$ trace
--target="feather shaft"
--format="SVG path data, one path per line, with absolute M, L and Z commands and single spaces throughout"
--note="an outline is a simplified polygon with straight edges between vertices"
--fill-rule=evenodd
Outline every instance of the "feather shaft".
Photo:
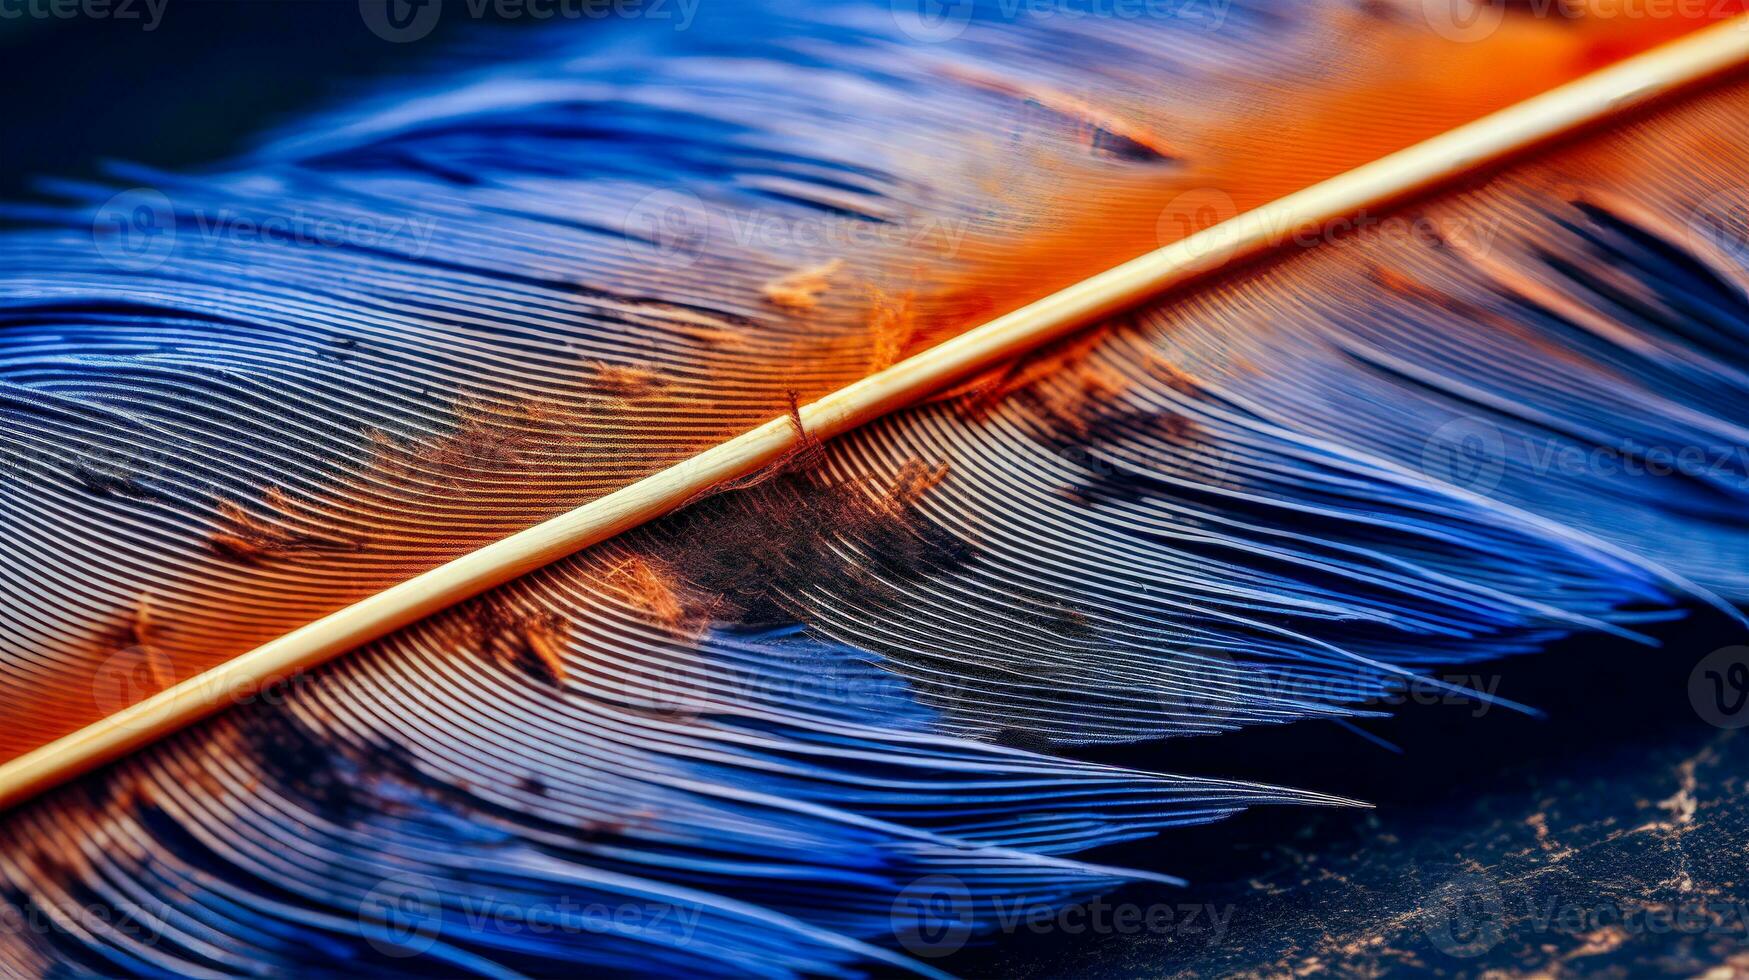
M 779 417 L 629 486 L 393 586 L 117 712 L 110 717 L 0 765 L 0 807 L 6 807 L 205 717 L 264 685 L 306 669 L 496 586 L 675 510 L 712 488 L 744 477 L 784 456 L 805 439 L 829 439 L 1046 344 L 1113 312 L 1281 245 L 1295 228 L 1390 204 L 1749 61 L 1749 18 L 1739 16 L 1265 205 L 1104 272 L 982 325 L 800 408 L 795 418 Z

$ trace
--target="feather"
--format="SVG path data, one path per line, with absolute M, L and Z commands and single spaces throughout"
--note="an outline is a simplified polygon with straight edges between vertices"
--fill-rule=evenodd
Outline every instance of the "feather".
M 967 930 L 992 922 L 999 899 L 1070 902 L 1132 876 L 1073 855 L 1263 803 L 1346 803 L 1312 792 L 1063 761 L 1050 745 L 1215 733 L 1244 725 L 1358 715 L 1425 667 L 1525 652 L 1575 629 L 1627 634 L 1685 600 L 1743 599 L 1738 344 L 1746 303 L 1738 174 L 1749 151 L 1741 83 L 1721 86 L 1335 237 L 1212 280 L 803 454 L 778 469 L 420 621 L 5 816 L 0 893 L 41 928 L 8 931 L 0 955 L 11 970 L 198 974 L 403 967 L 411 951 L 436 971 L 512 974 L 581 963 L 646 972 L 847 973 L 903 964 L 906 901 L 939 885 Z M 564 30 L 286 134 L 232 169 L 191 177 L 125 171 L 157 192 L 65 187 L 77 204 L 16 210 L 42 227 L 0 236 L 0 407 L 9 428 L 3 704 L 5 753 L 15 756 L 413 575 L 645 476 L 1119 260 L 1535 93 L 1654 39 L 1595 23 L 1509 18 L 1485 44 L 1446 43 L 1383 6 L 1233 4 L 1217 44 L 1194 23 L 1042 25 L 981 8 L 953 44 L 923 44 L 857 5 L 800 15 L 740 8 L 738 38 L 651 50 L 648 35 L 580 38 Z M 1643 465 L 1654 447 L 1733 450 L 1692 473 L 1567 473 L 1548 464 L 1571 450 Z M 1337 69 L 1319 56 L 1360 25 L 1364 43 Z M 1475 64 L 1526 53 L 1525 73 L 1477 72 Z M 1204 96 L 1162 106 L 1160 76 Z M 1295 158 L 1257 148 L 1300 138 Z

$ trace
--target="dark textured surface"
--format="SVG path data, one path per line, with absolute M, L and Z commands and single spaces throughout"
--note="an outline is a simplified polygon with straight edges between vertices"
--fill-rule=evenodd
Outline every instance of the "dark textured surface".
M 1749 970 L 1745 930 L 1749 900 L 1742 883 L 1749 812 L 1743 794 L 1749 739 L 1722 732 L 1648 753 L 1611 756 L 1577 774 L 1478 799 L 1474 806 L 1445 813 L 1395 811 L 1364 818 L 1333 842 L 1319 839 L 1330 819 L 1313 819 L 1305 839 L 1267 849 L 1276 867 L 1246 880 L 1173 892 L 1133 889 L 1111 903 L 1169 903 L 1177 915 L 1167 929 L 1071 939 L 1053 950 L 1022 941 L 993 959 L 994 972 L 1035 977 L 1096 973 L 1103 976 L 1373 974 L 1406 970 L 1467 977 L 1489 972 L 1606 975 L 1693 975 L 1727 963 Z
M 1404 704 L 1400 717 L 1367 725 L 1405 750 L 1392 754 L 1333 726 L 1305 726 L 1244 736 L 1249 743 L 1155 749 L 1177 759 L 1156 764 L 1194 772 L 1208 758 L 1242 759 L 1249 775 L 1297 773 L 1298 783 L 1377 802 L 1374 812 L 1270 810 L 1108 858 L 1173 867 L 1193 880 L 1188 888 L 1134 887 L 1107 899 L 1107 909 L 1018 923 L 1001 943 L 944 960 L 961 975 L 1140 977 L 1233 975 L 1676 976 L 1749 975 L 1749 733 L 1714 726 L 1700 717 L 1687 686 L 1697 664 L 1737 631 L 1712 620 L 1667 628 L 1661 650 L 1572 641 L 1544 656 L 1484 665 L 1472 672 L 1471 684 L 1540 706 L 1544 719 L 1452 703 Z

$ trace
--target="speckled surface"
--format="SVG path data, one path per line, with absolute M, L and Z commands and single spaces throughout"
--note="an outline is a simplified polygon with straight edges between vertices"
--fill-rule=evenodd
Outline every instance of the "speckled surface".
M 1229 749 L 1241 751 L 1258 775 L 1346 793 L 1378 803 L 1374 811 L 1272 811 L 1109 857 L 1191 877 L 1188 887 L 1136 886 L 1068 916 L 1017 920 L 999 942 L 941 961 L 961 975 L 1034 977 L 1351 976 L 1749 976 L 1749 730 L 1719 728 L 1699 716 L 1685 686 L 1692 671 L 1733 630 L 1721 624 L 1697 623 L 1667 630 L 1662 650 L 1575 641 L 1543 657 L 1486 665 L 1481 674 L 1500 681 L 1500 694 L 1535 703 L 1549 715 L 1541 719 L 1456 704 L 1405 704 L 1398 719 L 1365 726 L 1403 748 L 1396 755 L 1330 725 L 1250 734 L 1244 744 L 1158 751 L 1187 771 Z

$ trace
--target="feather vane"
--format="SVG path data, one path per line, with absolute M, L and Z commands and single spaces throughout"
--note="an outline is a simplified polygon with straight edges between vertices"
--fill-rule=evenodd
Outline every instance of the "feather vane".
M 1739 179 L 1749 148 L 1739 81 L 1412 207 L 1412 235 L 1350 235 L 1231 274 L 1028 358 L 977 385 L 811 449 L 810 465 L 712 498 L 413 625 L 5 816 L 0 894 L 50 925 L 0 938 L 10 970 L 199 974 L 401 967 L 411 949 L 438 971 L 509 975 L 583 964 L 642 972 L 845 974 L 898 964 L 895 908 L 934 875 L 955 882 L 968 929 L 992 922 L 999 899 L 1068 903 L 1133 875 L 1073 855 L 1264 803 L 1344 804 L 1320 793 L 1063 761 L 1049 745 L 1216 733 L 1244 725 L 1358 715 L 1424 668 L 1525 652 L 1575 629 L 1629 633 L 1688 598 L 1743 599 L 1742 465 L 1650 478 L 1550 472 L 1548 452 L 1742 445 L 1735 350 L 1748 317 Z M 171 252 L 123 274 L 86 231 L 92 210 L 20 212 L 47 227 L 0 236 L 0 399 L 20 477 L 0 484 L 8 523 L 2 740 L 13 755 L 397 581 L 642 476 L 1159 240 L 1156 216 L 1186 193 L 1240 211 L 1545 87 L 1626 46 L 1607 26 L 1512 20 L 1491 51 L 1557 53 L 1520 77 L 1482 76 L 1484 91 L 1427 89 L 1411 122 L 1368 107 L 1395 77 L 1451 78 L 1487 47 L 1440 44 L 1372 8 L 1235 3 L 1224 46 L 1172 24 L 1141 32 L 1086 22 L 1065 35 L 979 13 L 959 46 L 907 46 L 853 5 L 813 20 L 757 9 L 779 42 L 651 53 L 640 39 L 571 39 L 291 133 L 233 170 L 189 178 L 134 172 L 167 194 Z M 383 231 L 336 247 L 236 238 L 292 210 Z M 1364 17 L 1380 21 L 1355 77 L 1321 72 L 1315 53 Z M 801 247 L 795 228 L 886 228 L 851 256 Z M 1301 159 L 1256 153 L 1255 126 L 1289 121 L 1311 138 Z M 1159 106 L 1161 72 L 1222 94 L 1183 108 Z M 1008 140 L 1044 158 L 976 180 Z M 789 231 L 760 241 L 731 220 L 776 213 Z M 1482 441 L 1477 473 L 1427 454 Z M 200 216 L 220 213 L 234 233 L 203 237 Z M 78 914 L 95 906 L 130 910 L 126 923 Z M 594 906 L 652 911 L 601 922 Z

